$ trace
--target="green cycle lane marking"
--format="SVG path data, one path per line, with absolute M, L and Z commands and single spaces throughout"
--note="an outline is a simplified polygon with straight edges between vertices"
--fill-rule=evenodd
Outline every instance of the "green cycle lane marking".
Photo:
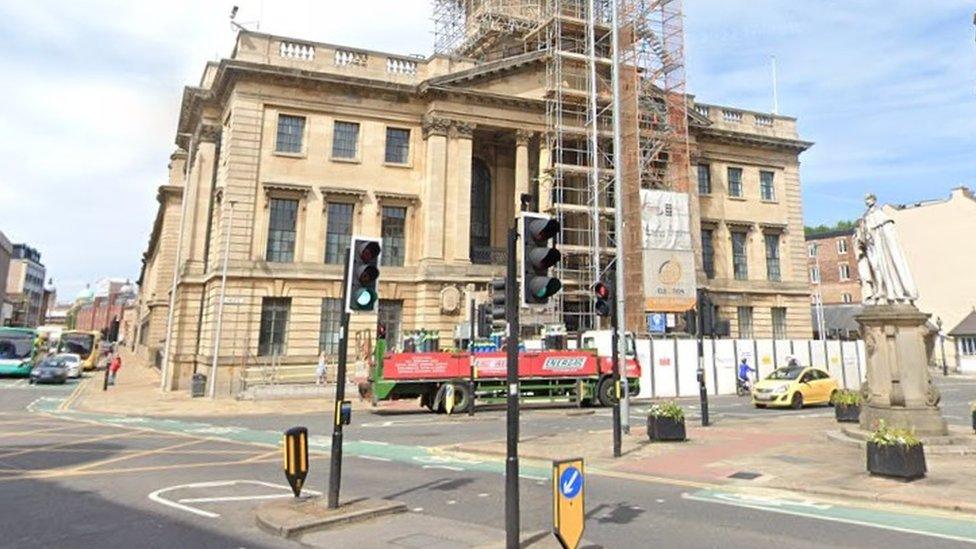
M 280 447 L 283 433 L 233 426 L 223 426 L 206 423 L 171 419 L 94 413 L 59 409 L 64 398 L 54 397 L 41 397 L 28 406 L 28 411 L 43 413 L 106 425 L 133 427 L 167 433 L 199 436 L 224 441 Z M 503 460 L 481 459 L 477 456 L 446 453 L 428 447 L 404 445 L 364 440 L 345 440 L 343 444 L 344 453 L 349 456 L 382 461 L 391 461 L 408 464 L 427 469 L 442 469 L 456 471 L 471 471 L 504 474 L 506 465 Z M 549 480 L 550 467 L 521 462 L 520 477 L 536 480 Z M 308 438 L 309 450 L 327 453 L 331 450 L 331 436 L 315 435 Z
M 683 495 L 683 499 L 748 508 L 757 510 L 882 529 L 972 543 L 976 543 L 976 522 L 972 521 L 918 513 L 910 513 L 835 504 L 823 501 L 791 497 L 780 497 L 711 489 L 707 489 Z

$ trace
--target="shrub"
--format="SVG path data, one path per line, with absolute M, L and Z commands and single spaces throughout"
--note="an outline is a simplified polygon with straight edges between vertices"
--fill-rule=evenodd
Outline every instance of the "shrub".
M 661 403 L 657 403 L 652 406 L 649 411 L 649 415 L 656 417 L 662 417 L 669 418 L 676 421 L 684 421 L 684 414 L 683 409 L 672 401 L 668 401 Z
M 831 402 L 835 405 L 841 405 L 852 406 L 861 404 L 861 396 L 859 392 L 851 390 L 845 389 L 843 390 L 839 390 L 833 397 Z
M 915 436 L 914 432 L 903 428 L 892 428 L 887 426 L 885 422 L 880 420 L 876 429 L 872 434 L 869 441 L 882 446 L 899 445 L 910 447 L 921 444 L 921 441 Z

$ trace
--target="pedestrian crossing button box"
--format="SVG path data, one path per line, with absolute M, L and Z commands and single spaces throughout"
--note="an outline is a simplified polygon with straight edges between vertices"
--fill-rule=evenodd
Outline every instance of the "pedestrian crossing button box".
M 351 401 L 342 401 L 340 405 L 340 423 L 343 425 L 351 425 L 352 406 Z

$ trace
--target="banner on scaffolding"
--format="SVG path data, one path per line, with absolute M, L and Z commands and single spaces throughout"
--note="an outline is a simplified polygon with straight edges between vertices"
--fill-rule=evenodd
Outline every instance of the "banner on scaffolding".
M 696 290 L 695 259 L 691 236 L 689 196 L 685 193 L 645 189 L 641 191 L 643 249 L 645 310 L 656 312 L 682 312 L 695 307 Z

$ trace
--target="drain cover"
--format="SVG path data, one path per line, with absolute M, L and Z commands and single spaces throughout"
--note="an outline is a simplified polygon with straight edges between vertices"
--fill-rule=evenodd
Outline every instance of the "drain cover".
M 760 473 L 744 471 L 740 471 L 728 476 L 728 478 L 747 480 L 752 480 L 762 476 L 762 474 Z

